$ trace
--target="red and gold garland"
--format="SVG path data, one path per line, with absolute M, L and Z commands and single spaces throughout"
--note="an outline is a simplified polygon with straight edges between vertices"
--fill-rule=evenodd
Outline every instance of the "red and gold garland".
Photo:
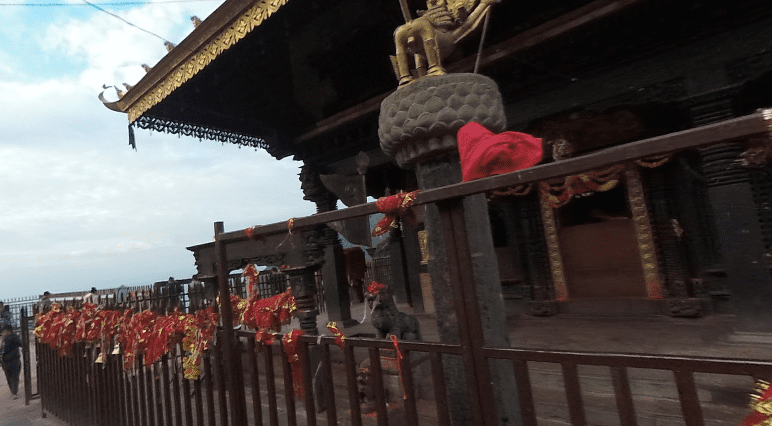
M 756 385 L 756 393 L 752 394 L 750 406 L 751 412 L 740 422 L 740 426 L 772 426 L 772 388 L 768 382 L 760 380 Z
M 118 336 L 118 340 L 123 351 L 123 360 L 125 369 L 130 370 L 134 368 L 138 356 L 142 355 L 147 351 L 150 336 L 154 334 L 154 327 L 158 314 L 152 311 L 144 311 L 132 315 L 123 325 Z
M 193 381 L 199 377 L 201 356 L 209 348 L 221 316 L 211 306 L 192 314 L 184 314 L 178 311 L 164 316 L 148 310 L 134 314 L 129 308 L 123 311 L 104 310 L 86 302 L 82 309 L 68 308 L 64 309 L 58 304 L 54 303 L 49 311 L 36 315 L 35 334 L 41 342 L 49 345 L 61 356 L 68 355 L 74 343 L 83 343 L 100 346 L 102 350 L 96 362 L 103 362 L 105 355 L 110 353 L 114 343 L 123 355 L 124 369 L 129 370 L 134 368 L 139 357 L 144 355 L 144 364 L 148 366 L 153 364 L 180 342 L 188 355 L 183 358 L 184 377 Z M 272 345 L 282 324 L 288 324 L 297 308 L 296 302 L 290 290 L 264 300 L 257 298 L 257 292 L 248 300 L 232 294 L 230 300 L 234 321 L 256 329 L 256 339 L 258 343 Z
M 288 324 L 297 308 L 295 299 L 289 288 L 287 291 L 265 299 L 260 299 L 255 295 L 246 302 L 243 309 L 238 312 L 241 317 L 241 322 L 246 326 L 257 330 L 256 339 L 259 343 L 273 344 L 273 339 L 266 336 L 272 332 L 276 332 L 280 331 L 281 325 Z
M 565 177 L 564 182 L 559 185 L 551 185 L 545 182 L 540 183 L 541 192 L 545 195 L 551 207 L 556 208 L 560 207 L 568 203 L 572 199 L 574 195 L 592 192 L 603 192 L 613 189 L 619 181 L 619 174 L 624 170 L 624 166 L 620 165 L 615 165 L 604 169 L 582 173 Z
M 379 283 L 375 281 L 373 281 L 368 285 L 367 289 L 367 293 L 374 295 L 375 295 L 379 294 L 381 290 L 385 289 L 387 286 L 383 284 Z
M 200 363 L 202 354 L 208 349 L 214 336 L 219 318 L 219 314 L 214 311 L 212 306 L 194 313 L 192 320 L 185 322 L 185 332 L 182 343 L 184 350 L 191 354 L 183 359 L 184 378 L 192 380 L 196 380 L 200 374 Z
M 376 207 L 380 213 L 385 215 L 376 225 L 371 236 L 376 237 L 385 234 L 398 226 L 398 221 L 399 217 L 404 215 L 409 214 L 409 209 L 415 200 L 419 190 L 407 193 L 400 193 L 387 197 L 381 197 L 376 202 Z
M 329 322 L 326 327 L 336 337 L 335 344 L 341 348 L 344 348 L 346 336 L 342 332 L 338 327 L 336 322 Z
M 102 350 L 96 362 L 103 362 L 105 355 L 110 353 L 113 343 L 117 343 L 123 354 L 124 368 L 129 370 L 134 368 L 139 356 L 145 355 L 145 365 L 151 365 L 171 350 L 174 345 L 181 341 L 185 351 L 189 352 L 189 356 L 183 358 L 186 378 L 193 380 L 198 379 L 201 354 L 210 346 L 220 316 L 210 307 L 192 314 L 183 314 L 177 311 L 165 316 L 159 315 L 149 310 L 134 314 L 131 310 L 120 311 L 100 309 L 88 302 L 80 309 L 70 308 L 64 309 L 56 302 L 47 313 L 39 313 L 36 317 L 35 333 L 41 343 L 49 344 L 61 356 L 68 355 L 74 343 L 83 343 L 100 346 Z
M 244 269 L 241 275 L 246 278 L 247 284 L 247 290 L 248 298 L 256 297 L 255 294 L 259 292 L 259 284 L 258 280 L 259 272 L 255 266 L 256 265 L 249 263 Z

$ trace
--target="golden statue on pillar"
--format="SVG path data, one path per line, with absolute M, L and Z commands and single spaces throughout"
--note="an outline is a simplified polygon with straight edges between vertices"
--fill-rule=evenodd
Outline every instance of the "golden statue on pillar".
M 399 0 L 406 23 L 395 30 L 396 55 L 391 57 L 393 67 L 401 87 L 420 77 L 446 74 L 442 62 L 453 50 L 458 42 L 474 30 L 490 11 L 490 6 L 501 0 L 427 0 L 427 10 L 418 12 L 418 17 L 413 19 L 407 6 L 406 0 Z M 411 69 L 411 56 L 415 67 Z

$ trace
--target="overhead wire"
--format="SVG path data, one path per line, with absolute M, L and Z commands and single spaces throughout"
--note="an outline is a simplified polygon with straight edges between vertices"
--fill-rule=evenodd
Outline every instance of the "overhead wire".
M 108 14 L 122 21 L 128 25 L 138 29 L 146 33 L 154 36 L 164 41 L 164 42 L 172 44 L 170 41 L 157 34 L 136 25 L 130 22 L 116 14 L 115 14 L 104 9 L 98 5 L 90 2 L 87 0 L 81 0 L 85 3 L 97 9 L 98 10 Z

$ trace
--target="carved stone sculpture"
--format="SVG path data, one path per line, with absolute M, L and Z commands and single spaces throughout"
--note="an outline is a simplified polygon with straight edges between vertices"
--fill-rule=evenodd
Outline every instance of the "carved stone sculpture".
M 372 376 L 372 373 L 369 367 L 369 360 L 365 360 L 360 366 L 357 372 L 357 385 L 362 413 L 368 414 L 375 411 L 375 395 L 373 385 L 374 380 Z
M 394 157 L 398 165 L 404 167 L 415 164 L 430 158 L 435 159 L 442 153 L 448 152 L 458 155 L 456 134 L 463 125 L 475 121 L 496 134 L 507 129 L 502 97 L 495 82 L 486 76 L 463 73 L 417 80 L 412 84 L 395 92 L 382 102 L 379 120 L 379 133 L 380 145 L 384 153 Z
M 395 36 L 396 56 L 392 58 L 394 67 L 400 86 L 406 85 L 417 77 L 441 75 L 446 74 L 442 62 L 454 49 L 456 44 L 476 28 L 491 6 L 496 0 L 427 0 L 427 10 L 419 13 L 419 18 L 411 19 L 406 5 L 403 0 L 402 6 L 407 22 L 396 29 Z M 412 75 L 410 63 L 411 55 L 414 60 L 416 75 Z
M 421 339 L 420 329 L 418 321 L 415 316 L 399 311 L 394 300 L 392 295 L 387 286 L 381 286 L 375 290 L 371 283 L 365 296 L 367 304 L 367 309 L 372 309 L 371 323 L 376 330 L 377 338 L 385 338 L 392 334 L 401 340 L 411 340 L 416 341 Z

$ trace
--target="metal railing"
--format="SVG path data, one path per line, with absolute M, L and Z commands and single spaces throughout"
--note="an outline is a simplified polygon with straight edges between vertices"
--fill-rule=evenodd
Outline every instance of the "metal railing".
M 389 424 L 389 410 L 384 389 L 382 352 L 396 350 L 392 341 L 352 337 L 347 339 L 341 355 L 331 348 L 334 337 L 301 336 L 299 354 L 305 400 L 296 406 L 290 364 L 283 348 L 264 346 L 258 353 L 252 333 L 241 331 L 236 335 L 247 339 L 245 351 L 241 340 L 218 339 L 219 345 L 204 357 L 204 377 L 191 383 L 180 379 L 179 351 L 151 367 L 139 367 L 133 374 L 119 369 L 121 355 L 111 356 L 104 367 L 95 365 L 83 347 L 72 357 L 58 357 L 49 349 L 39 347 L 42 361 L 41 392 L 45 408 L 71 424 L 81 416 L 88 416 L 85 424 L 156 425 L 187 424 L 228 425 L 230 419 L 251 418 L 250 424 L 262 424 L 265 417 L 271 425 L 315 425 L 325 420 L 317 418 L 317 399 L 324 401 L 326 424 L 340 424 L 342 414 L 353 425 L 363 425 L 355 348 L 366 348 L 372 374 L 372 394 L 378 426 Z M 464 197 L 506 187 L 531 183 L 643 158 L 736 141 L 753 136 L 770 137 L 772 113 L 768 110 L 748 116 L 598 151 L 588 155 L 489 178 L 421 191 L 414 205 L 434 203 L 438 206 L 448 259 L 450 281 L 459 329 L 459 344 L 399 341 L 402 358 L 399 370 L 407 424 L 419 424 L 411 353 L 426 354 L 431 368 L 431 380 L 435 389 L 436 424 L 450 424 L 449 403 L 445 392 L 447 380 L 444 364 L 449 356 L 461 357 L 471 424 L 492 426 L 497 423 L 495 395 L 488 361 L 509 359 L 514 369 L 523 424 L 536 424 L 532 387 L 528 371 L 530 362 L 557 363 L 561 368 L 571 424 L 587 424 L 577 366 L 604 366 L 610 369 L 621 425 L 637 424 L 627 371 L 631 367 L 673 372 L 684 423 L 690 426 L 705 424 L 694 380 L 694 373 L 745 375 L 755 378 L 772 379 L 772 363 L 765 361 L 737 360 L 631 354 L 609 354 L 582 352 L 539 351 L 488 347 L 484 340 L 462 202 Z M 341 210 L 294 219 L 294 230 L 376 213 L 374 202 Z M 215 243 L 220 245 L 288 232 L 286 221 L 263 226 L 229 232 L 216 231 Z M 343 414 L 336 401 L 332 357 L 342 355 L 349 415 Z M 250 382 L 243 389 L 227 390 L 223 377 L 233 377 L 249 372 Z M 231 359 L 214 362 L 219 353 L 234 354 Z M 233 411 L 246 406 L 249 399 L 253 406 L 247 413 Z M 317 353 L 321 368 L 311 369 Z M 268 410 L 264 414 L 262 378 Z M 208 391 L 203 400 L 202 388 Z

